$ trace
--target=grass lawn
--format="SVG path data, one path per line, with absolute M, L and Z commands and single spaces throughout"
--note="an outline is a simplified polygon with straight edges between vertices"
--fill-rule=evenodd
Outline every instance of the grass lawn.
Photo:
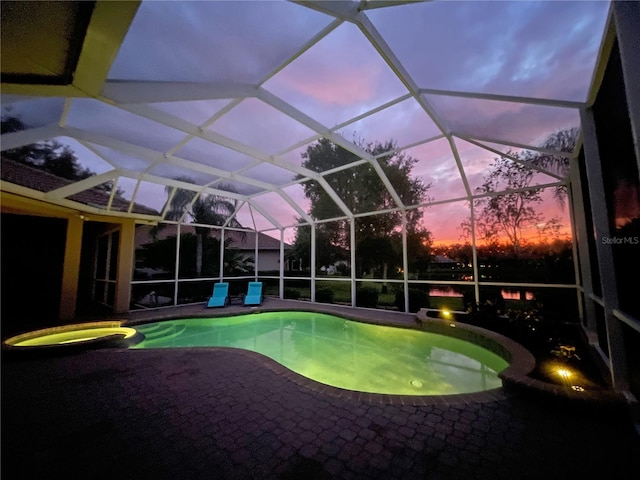
M 333 293 L 333 301 L 330 303 L 351 305 L 351 284 L 349 281 L 331 280 L 326 280 L 321 277 L 316 281 L 316 291 L 323 289 L 330 289 Z M 362 287 L 375 288 L 378 292 L 378 308 L 395 308 L 395 288 L 400 287 L 401 284 L 393 283 L 389 283 L 387 293 L 382 293 L 382 283 L 378 282 L 364 281 L 358 281 L 358 288 Z M 437 296 L 433 295 L 429 297 L 429 308 L 438 309 L 444 308 L 455 311 L 464 311 L 464 306 L 462 297 L 454 296 Z M 294 296 L 285 294 L 285 298 L 290 298 L 311 299 L 310 287 L 297 285 L 286 289 L 292 292 Z M 508 309 L 517 310 L 525 310 L 529 308 L 527 301 L 515 300 L 505 300 L 505 304 Z M 273 288 L 266 288 L 265 293 L 269 295 L 278 295 L 277 285 L 273 284 Z M 311 282 L 306 281 L 307 285 Z
M 351 283 L 348 281 L 342 281 L 318 279 L 316 285 L 316 292 L 320 289 L 330 289 L 333 293 L 333 303 L 340 304 L 351 304 Z M 395 294 L 394 287 L 401 284 L 390 283 L 388 287 L 387 293 L 382 293 L 382 284 L 379 282 L 358 282 L 358 287 L 371 287 L 378 290 L 378 307 L 383 308 L 395 307 Z M 447 308 L 451 310 L 463 310 L 463 302 L 461 297 L 430 296 L 430 308 Z M 294 287 L 300 297 L 308 299 L 311 295 L 310 288 L 302 287 Z

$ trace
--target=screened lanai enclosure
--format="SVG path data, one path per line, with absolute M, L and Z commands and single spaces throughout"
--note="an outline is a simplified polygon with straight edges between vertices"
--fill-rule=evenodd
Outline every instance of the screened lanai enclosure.
M 246 291 L 247 281 L 262 280 L 267 297 L 409 312 L 424 308 L 464 311 L 483 305 L 523 312 L 539 309 L 559 321 L 581 325 L 622 391 L 639 387 L 637 353 L 640 325 L 635 278 L 640 264 L 638 150 L 639 113 L 638 6 L 632 2 L 359 1 L 2 2 L 2 118 L 3 306 L 24 301 L 23 286 L 39 282 L 51 286 L 53 310 L 68 320 L 93 304 L 118 312 L 206 302 L 215 282 L 228 280 L 235 295 Z

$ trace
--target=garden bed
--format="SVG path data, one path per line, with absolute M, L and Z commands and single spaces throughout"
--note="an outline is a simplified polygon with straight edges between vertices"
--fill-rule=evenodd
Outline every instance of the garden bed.
M 539 381 L 564 387 L 574 391 L 609 391 L 610 386 L 599 370 L 590 350 L 581 335 L 580 324 L 546 320 L 534 312 L 521 311 L 498 314 L 494 312 L 449 312 L 443 317 L 442 310 L 429 310 L 429 317 L 444 318 L 480 327 L 500 334 L 517 342 L 527 349 L 536 359 L 536 366 L 527 376 Z

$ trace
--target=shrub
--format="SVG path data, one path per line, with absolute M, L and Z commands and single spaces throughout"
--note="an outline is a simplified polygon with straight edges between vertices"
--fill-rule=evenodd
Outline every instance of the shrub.
M 463 308 L 466 312 L 475 314 L 477 311 L 477 305 L 475 299 L 475 291 L 467 290 L 463 292 Z
M 359 287 L 356 291 L 356 305 L 360 307 L 376 307 L 378 303 L 378 297 L 379 293 L 376 287 Z
M 408 292 L 409 294 L 409 312 L 418 312 L 422 308 L 430 308 L 429 294 L 423 290 L 415 288 L 409 288 Z M 394 304 L 399 311 L 404 311 L 404 291 L 401 289 L 395 291 L 395 300 Z
M 288 280 L 287 283 L 289 287 L 294 288 L 307 289 L 311 286 L 309 280 L 303 279 L 295 279 L 293 280 Z
M 316 298 L 315 298 L 317 302 L 328 303 L 333 303 L 334 297 L 334 293 L 332 289 L 327 287 L 321 287 L 316 290 Z
M 289 299 L 298 299 L 302 296 L 301 295 L 300 291 L 297 289 L 291 288 L 285 288 L 284 291 L 284 298 Z
M 336 270 L 340 276 L 350 276 L 350 269 L 348 265 L 341 263 L 339 263 L 336 267 Z

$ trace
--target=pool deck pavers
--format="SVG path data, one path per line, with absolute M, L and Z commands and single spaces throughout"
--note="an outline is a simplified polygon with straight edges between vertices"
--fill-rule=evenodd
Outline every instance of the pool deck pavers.
M 233 349 L 136 350 L 104 349 L 70 354 L 29 358 L 2 354 L 2 479 L 70 478 L 75 479 L 435 479 L 631 479 L 640 469 L 640 439 L 626 409 L 606 404 L 572 402 L 501 389 L 490 401 L 444 401 L 422 406 L 373 401 L 350 395 L 340 396 L 307 387 L 256 354 Z M 135 321 L 161 317 L 202 315 L 202 305 L 135 314 L 123 316 Z M 370 315 L 402 322 L 414 317 L 373 311 Z M 264 303 L 272 308 L 291 308 L 291 303 L 270 300 Z

